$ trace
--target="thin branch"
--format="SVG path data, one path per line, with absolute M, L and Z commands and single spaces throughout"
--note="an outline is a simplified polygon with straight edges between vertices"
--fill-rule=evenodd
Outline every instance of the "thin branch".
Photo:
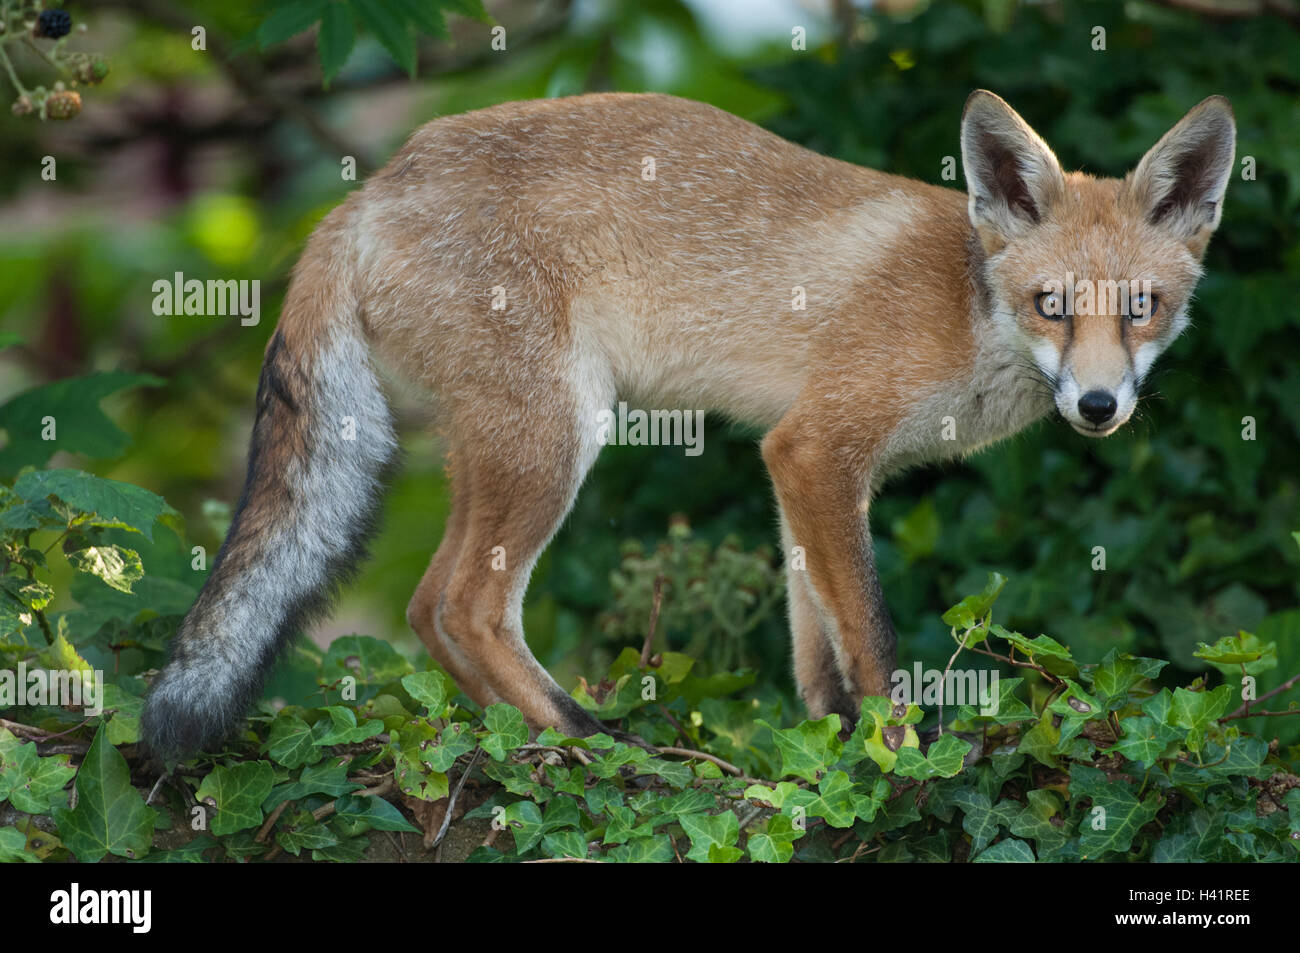
M 744 772 L 738 767 L 716 756 L 693 749 L 676 747 L 660 747 L 655 750 L 660 754 L 673 754 L 684 757 L 706 760 L 714 764 L 721 769 L 734 776 L 744 778 Z
M 649 667 L 652 643 L 656 630 L 660 613 L 663 595 L 664 574 L 660 573 L 655 578 L 653 586 L 653 599 L 649 619 L 647 633 L 644 640 L 640 658 L 640 668 L 644 669 Z
M 1239 708 L 1229 715 L 1219 719 L 1221 722 L 1240 718 L 1251 717 L 1255 714 L 1265 714 L 1261 712 L 1251 712 L 1250 705 L 1261 703 L 1274 696 L 1289 689 L 1300 681 L 1300 673 L 1297 673 L 1280 685 L 1256 699 L 1244 702 Z M 1278 714 L 1287 714 L 1287 712 L 1275 713 Z
M 478 748 L 462 773 L 454 790 L 450 796 L 440 828 L 431 846 L 436 849 L 442 841 L 448 831 L 456 801 L 466 781 L 483 753 L 483 748 Z

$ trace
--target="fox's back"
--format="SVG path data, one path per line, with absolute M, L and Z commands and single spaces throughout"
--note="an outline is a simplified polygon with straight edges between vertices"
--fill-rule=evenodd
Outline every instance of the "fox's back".
M 863 298 L 885 288 L 902 293 L 940 268 L 952 271 L 950 298 L 934 302 L 936 312 L 961 318 L 965 201 L 963 194 L 821 156 L 712 106 L 656 94 L 597 94 L 517 103 L 435 120 L 422 127 L 351 203 L 351 226 L 363 233 L 361 271 L 375 306 L 367 312 L 374 327 L 395 340 L 394 352 L 465 347 L 474 331 L 535 353 L 539 336 L 585 335 L 608 355 L 620 392 L 717 408 L 759 421 L 780 413 L 803 382 L 804 354 L 820 340 L 839 348 L 845 343 L 813 332 L 834 321 L 848 333 L 898 342 L 896 327 L 854 324 Z M 757 401 L 731 399 L 748 391 L 744 378 L 752 375 Z M 710 394 L 720 380 L 728 381 L 726 394 Z M 494 288 L 506 306 L 492 311 Z

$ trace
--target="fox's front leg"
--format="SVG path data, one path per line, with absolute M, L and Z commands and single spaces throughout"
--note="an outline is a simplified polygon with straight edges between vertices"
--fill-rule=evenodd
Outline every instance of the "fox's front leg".
M 788 572 L 791 624 L 797 683 L 812 718 L 819 718 L 833 711 L 845 718 L 856 717 L 863 695 L 888 695 L 895 662 L 896 638 L 876 575 L 867 518 L 862 503 L 868 493 L 863 450 L 819 434 L 810 422 L 788 417 L 763 440 L 763 456 L 774 483 L 781 511 Z

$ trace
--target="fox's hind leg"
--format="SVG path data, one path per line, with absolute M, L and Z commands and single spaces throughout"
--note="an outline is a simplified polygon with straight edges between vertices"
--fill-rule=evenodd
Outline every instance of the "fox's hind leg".
M 431 607 L 436 607 L 431 634 L 442 641 L 439 647 L 466 675 L 466 688 L 480 703 L 501 700 L 518 707 L 534 731 L 551 726 L 577 737 L 607 730 L 553 681 L 525 644 L 522 622 L 522 601 L 534 564 L 572 506 L 582 481 L 599 451 L 596 411 L 611 404 L 614 392 L 594 379 L 571 379 L 537 364 L 535 380 L 512 380 L 509 387 L 487 379 L 473 394 L 460 393 L 445 429 L 451 441 L 456 489 L 452 520 L 456 522 L 459 552 L 444 559 L 441 548 L 411 603 L 427 632 Z
M 452 470 L 452 503 L 440 545 L 407 607 L 407 620 L 435 660 L 452 676 L 459 688 L 482 707 L 501 700 L 442 630 L 441 615 L 444 594 L 462 549 L 469 508 L 469 495 L 463 485 L 467 480 L 457 480 Z

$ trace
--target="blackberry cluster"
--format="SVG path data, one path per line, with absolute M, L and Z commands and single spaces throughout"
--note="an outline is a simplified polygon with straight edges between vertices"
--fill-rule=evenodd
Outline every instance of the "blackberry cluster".
M 70 14 L 63 10 L 52 9 L 42 11 L 38 18 L 35 34 L 40 37 L 51 39 L 57 39 L 67 35 L 71 32 L 72 20 Z

